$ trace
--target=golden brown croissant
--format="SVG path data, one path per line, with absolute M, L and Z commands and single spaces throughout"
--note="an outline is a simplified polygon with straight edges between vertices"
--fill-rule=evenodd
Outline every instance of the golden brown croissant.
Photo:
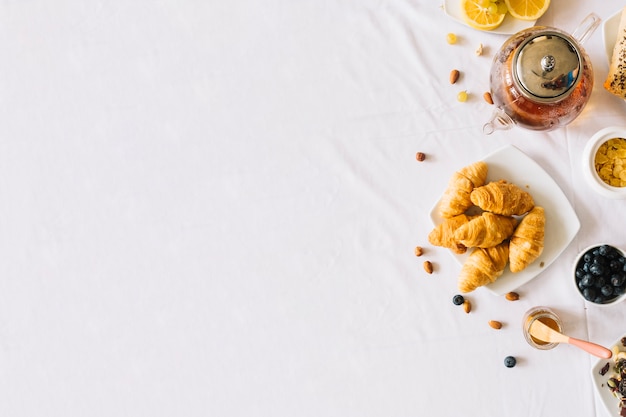
M 517 220 L 513 217 L 499 215 L 488 212 L 483 212 L 482 215 L 478 216 L 467 223 L 459 227 L 454 234 L 454 239 L 460 243 L 467 247 L 477 247 L 486 248 L 495 246 L 511 236 L 517 224 Z
M 510 240 L 510 251 L 509 256 L 511 272 L 518 272 L 524 269 L 541 255 L 544 247 L 545 225 L 545 213 L 542 207 L 536 206 L 522 219 L 513 234 Z
M 468 216 L 464 214 L 460 214 L 451 218 L 445 219 L 430 232 L 428 236 L 428 240 L 432 245 L 449 248 L 454 252 L 458 254 L 462 254 L 466 252 L 467 248 L 454 239 L 454 235 L 456 230 L 461 226 L 467 223 L 476 216 Z
M 449 218 L 463 213 L 473 205 L 470 199 L 470 194 L 474 188 L 484 185 L 486 179 L 488 167 L 484 161 L 478 161 L 455 172 L 450 180 L 446 189 L 442 197 L 438 207 L 439 213 L 443 218 Z
M 509 216 L 514 215 L 521 215 L 531 210 L 534 206 L 534 202 L 532 196 L 527 192 L 518 187 L 517 185 L 501 180 L 496 182 L 490 182 L 489 184 L 476 188 L 471 192 L 470 199 L 472 203 L 484 210 L 498 214 Z
M 477 248 L 472 251 L 462 266 L 458 279 L 458 287 L 460 291 L 465 293 L 470 292 L 479 287 L 496 281 L 503 273 L 507 263 L 509 255 L 509 251 L 508 240 L 496 246 L 488 248 Z

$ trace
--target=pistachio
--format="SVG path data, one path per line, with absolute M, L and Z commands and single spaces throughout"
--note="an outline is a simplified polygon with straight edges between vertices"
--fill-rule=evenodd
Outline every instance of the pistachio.
M 450 84 L 454 84 L 458 81 L 460 74 L 461 73 L 457 70 L 455 69 L 451 71 L 450 74 L 449 78 Z

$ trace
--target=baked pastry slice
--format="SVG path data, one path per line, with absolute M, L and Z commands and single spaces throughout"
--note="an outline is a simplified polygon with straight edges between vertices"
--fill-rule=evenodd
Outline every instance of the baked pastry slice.
M 473 205 L 470 198 L 472 190 L 485 184 L 488 168 L 487 164 L 483 161 L 478 161 L 455 172 L 451 178 L 438 206 L 438 211 L 441 217 L 446 218 L 450 218 L 463 213 Z
M 509 258 L 509 245 L 507 240 L 496 246 L 488 248 L 477 248 L 472 251 L 462 266 L 458 279 L 458 289 L 465 293 L 470 292 L 481 286 L 483 286 L 496 281 L 503 273 Z
M 609 66 L 609 70 L 607 76 L 603 85 L 606 90 L 619 97 L 626 99 L 626 7 L 621 11 L 621 16 L 618 28 L 616 40 Z
M 545 212 L 542 207 L 536 206 L 522 219 L 513 234 L 510 240 L 510 249 L 509 253 L 510 269 L 513 273 L 520 272 L 537 259 L 541 254 L 544 248 L 545 226 Z

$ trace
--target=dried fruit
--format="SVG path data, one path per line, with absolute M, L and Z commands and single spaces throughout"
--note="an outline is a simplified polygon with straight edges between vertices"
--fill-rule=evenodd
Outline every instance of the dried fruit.
M 429 261 L 425 261 L 423 264 L 424 269 L 428 274 L 432 274 L 433 270 L 433 266 L 431 262 Z
M 519 294 L 515 292 L 510 292 L 505 295 L 505 298 L 510 301 L 515 301 L 519 300 Z
M 483 51 L 483 46 L 480 42 L 476 50 L 475 51 L 476 56 L 478 56 L 482 55 Z
M 422 247 L 418 246 L 416 246 L 415 249 L 415 256 L 419 257 L 420 256 L 423 254 L 423 250 Z
M 485 92 L 483 95 L 484 100 L 489 104 L 493 105 L 494 104 L 492 96 L 490 92 Z
M 502 327 L 502 323 L 498 321 L 492 320 L 488 322 L 489 326 L 497 330 L 501 329 Z
M 425 153 L 421 152 L 417 152 L 416 155 L 416 160 L 420 162 L 424 161 L 426 158 L 426 157 Z
M 465 300 L 463 303 L 463 308 L 465 312 L 469 314 L 471 310 L 471 304 L 469 300 Z
M 450 84 L 454 84 L 458 81 L 460 74 L 461 73 L 457 70 L 455 69 L 451 71 L 450 74 L 449 78 Z

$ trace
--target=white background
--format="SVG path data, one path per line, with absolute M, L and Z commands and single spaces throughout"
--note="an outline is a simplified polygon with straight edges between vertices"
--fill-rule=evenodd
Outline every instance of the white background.
M 569 334 L 608 345 L 625 333 L 625 305 L 603 309 L 582 302 L 570 280 L 575 254 L 589 245 L 605 241 L 626 249 L 623 216 L 626 202 L 600 198 L 585 184 L 580 168 L 583 148 L 591 135 L 602 127 L 626 124 L 626 104 L 601 88 L 608 66 L 600 28 L 585 44 L 595 71 L 595 87 L 584 113 L 566 128 L 545 134 L 517 129 L 485 137 L 480 130 L 493 109 L 480 97 L 488 88 L 490 60 L 507 37 L 472 30 L 448 18 L 436 0 L 240 1 L 161 0 L 151 1 L 7 0 L 0 2 L 0 366 L 0 416 L 476 416 L 606 416 L 593 390 L 589 371 L 596 358 L 568 345 L 545 352 L 531 349 L 523 339 L 519 325 L 524 312 L 535 304 L 557 309 Z M 474 310 L 468 315 L 452 304 L 459 266 L 445 249 L 428 246 L 429 213 L 454 171 L 509 143 L 516 146 L 544 167 L 564 191 L 581 221 L 581 230 L 562 255 L 539 276 L 519 289 L 521 300 L 514 304 L 481 289 L 471 294 Z M 590 11 L 605 19 L 622 8 L 620 1 L 555 0 L 538 23 L 572 31 Z M 457 85 L 450 86 L 447 75 L 453 67 L 463 72 Z M 502 364 L 508 354 L 518 357 L 518 365 L 510 370 Z M 436 272 L 428 276 L 421 267 L 426 258 L 434 263 Z M 460 42 L 451 46 L 445 40 L 447 32 L 456 32 Z M 461 88 L 471 93 L 467 103 L 455 101 Z M 486 325 L 493 318 L 506 324 L 497 332 Z M 427 250 L 423 258 L 416 258 L 412 251 L 418 244 Z M 473 54 L 479 42 L 486 46 L 483 56 Z M 419 150 L 428 156 L 421 164 L 414 159 Z

